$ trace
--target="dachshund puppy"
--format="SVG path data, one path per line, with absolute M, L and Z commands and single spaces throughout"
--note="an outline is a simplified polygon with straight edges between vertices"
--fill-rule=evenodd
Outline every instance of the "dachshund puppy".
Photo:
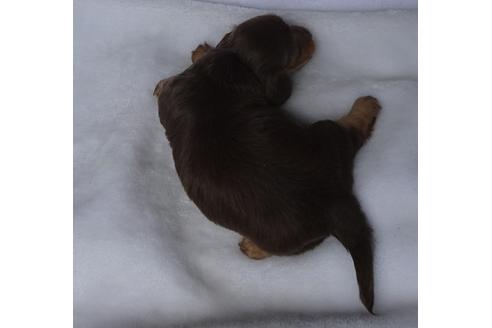
M 375 98 L 368 96 L 357 99 L 348 113 L 337 121 L 325 120 L 309 125 L 294 119 L 279 108 L 290 96 L 292 91 L 291 74 L 309 61 L 316 49 L 310 32 L 303 27 L 287 25 L 279 16 L 265 15 L 248 20 L 227 33 L 215 48 L 205 44 L 198 46 L 192 54 L 193 65 L 180 74 L 159 82 L 154 92 L 158 99 L 159 115 L 172 149 L 176 170 L 187 194 L 209 220 L 238 233 L 244 237 L 239 245 L 242 252 L 252 259 L 262 259 L 272 255 L 295 255 L 313 248 L 332 234 L 346 247 L 353 259 L 362 303 L 371 314 L 374 300 L 373 283 L 373 245 L 372 231 L 353 191 L 353 164 L 355 155 L 370 135 L 381 106 Z

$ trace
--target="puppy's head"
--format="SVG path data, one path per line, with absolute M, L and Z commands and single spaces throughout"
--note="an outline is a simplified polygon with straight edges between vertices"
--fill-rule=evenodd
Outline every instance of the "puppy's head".
M 225 48 L 234 50 L 244 62 L 248 64 L 258 77 L 265 87 L 265 95 L 272 104 L 281 104 L 289 98 L 292 88 L 291 82 L 288 74 L 298 69 L 310 60 L 315 50 L 315 46 L 310 32 L 305 28 L 286 24 L 280 17 L 273 15 L 266 15 L 253 18 L 244 22 L 225 35 L 216 48 Z

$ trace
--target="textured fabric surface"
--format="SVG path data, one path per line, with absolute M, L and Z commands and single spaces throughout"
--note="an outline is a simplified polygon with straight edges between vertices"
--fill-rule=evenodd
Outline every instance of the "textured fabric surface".
M 271 258 L 261 261 L 248 260 L 238 249 L 239 236 L 206 220 L 184 193 L 175 171 L 170 149 L 158 119 L 156 102 L 151 93 L 158 80 L 183 71 L 190 63 L 190 52 L 201 42 L 215 43 L 235 24 L 266 11 L 224 5 L 189 1 L 75 0 L 74 8 L 74 318 L 76 327 L 242 327 L 412 327 L 417 325 L 417 11 L 330 12 L 274 11 L 289 21 L 305 26 L 312 31 L 317 45 L 315 56 L 294 78 L 294 93 L 284 108 L 311 121 L 338 117 L 347 111 L 356 97 L 369 94 L 378 97 L 384 107 L 372 138 L 359 154 L 355 166 L 356 192 L 375 230 L 376 244 L 376 318 L 366 314 L 359 301 L 354 269 L 349 255 L 335 239 L 329 238 L 314 250 L 300 256 Z
M 356 10 L 360 11 L 394 9 L 417 9 L 418 0 L 266 0 L 203 0 L 209 2 L 227 4 L 231 4 L 248 7 L 267 9 L 282 9 L 309 10 L 352 11 Z

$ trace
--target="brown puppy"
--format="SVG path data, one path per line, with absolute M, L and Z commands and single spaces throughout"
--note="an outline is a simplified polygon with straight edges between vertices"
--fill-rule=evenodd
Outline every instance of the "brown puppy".
M 160 119 L 172 148 L 177 172 L 187 193 L 207 218 L 244 236 L 239 248 L 250 258 L 261 259 L 271 255 L 294 255 L 313 248 L 330 235 L 335 236 L 349 251 L 354 261 L 361 300 L 371 314 L 374 300 L 373 285 L 373 252 L 371 228 L 352 190 L 353 180 L 353 161 L 357 152 L 370 135 L 380 107 L 376 99 L 368 96 L 357 99 L 349 113 L 337 122 L 326 120 L 309 125 L 296 121 L 278 107 L 290 97 L 292 89 L 290 74 L 310 60 L 315 48 L 311 35 L 306 29 L 298 26 L 290 26 L 277 16 L 267 15 L 249 19 L 224 36 L 215 49 L 205 44 L 198 47 L 192 54 L 193 65 L 180 74 L 159 82 L 154 92 L 158 99 Z

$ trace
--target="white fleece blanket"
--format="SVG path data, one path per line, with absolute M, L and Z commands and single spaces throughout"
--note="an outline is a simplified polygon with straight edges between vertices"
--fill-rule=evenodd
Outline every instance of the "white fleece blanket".
M 295 257 L 275 257 L 260 261 L 249 260 L 238 249 L 239 236 L 206 220 L 184 193 L 175 171 L 170 148 L 158 119 L 156 102 L 151 93 L 158 80 L 183 71 L 190 63 L 190 52 L 201 42 L 215 43 L 235 24 L 266 11 L 217 4 L 186 1 L 75 0 L 74 7 L 74 318 L 76 327 L 347 327 L 411 327 L 417 325 L 417 11 L 335 12 L 271 11 L 281 15 L 287 20 L 305 26 L 313 33 L 318 47 L 314 57 L 295 77 L 294 93 L 284 108 L 313 121 L 338 117 L 349 109 L 356 97 L 369 94 L 377 97 L 384 107 L 372 138 L 359 154 L 355 166 L 355 189 L 375 231 L 376 241 L 376 316 L 367 315 L 359 301 L 354 269 L 350 256 L 335 239 L 330 238 L 312 251 Z

